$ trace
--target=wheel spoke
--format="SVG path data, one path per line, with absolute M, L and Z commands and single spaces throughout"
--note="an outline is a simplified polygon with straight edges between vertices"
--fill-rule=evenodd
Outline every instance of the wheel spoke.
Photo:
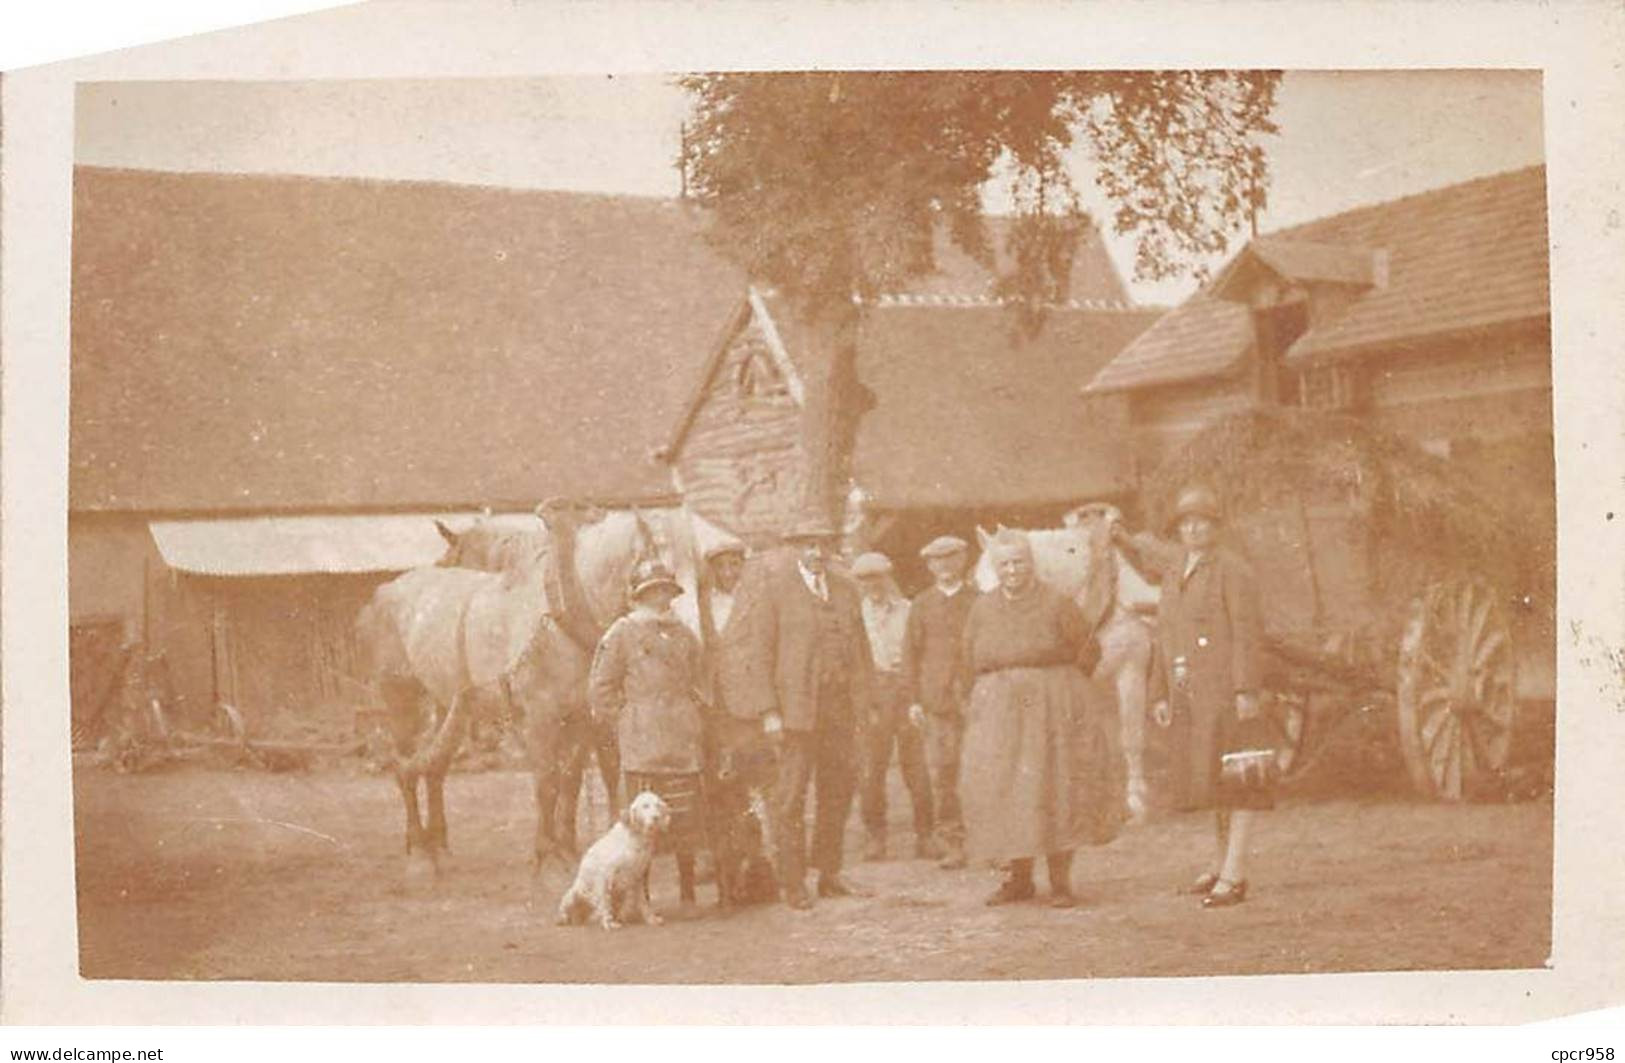
M 1441 709 L 1427 723 L 1422 729 L 1422 748 L 1427 749 L 1428 763 L 1432 768 L 1432 775 L 1438 780 L 1438 767 L 1442 763 L 1441 758 L 1449 755 L 1449 723 L 1454 717 L 1446 710 Z
M 1472 589 L 1470 584 L 1463 584 L 1458 589 L 1454 597 L 1453 612 L 1450 629 L 1459 635 L 1465 633 L 1470 629 L 1472 605 Z
M 1466 632 L 1466 643 L 1470 648 L 1479 645 L 1487 627 L 1493 608 L 1490 598 L 1487 594 L 1478 598 L 1477 602 L 1473 604 L 1470 618 Z
M 1416 655 L 1419 662 L 1425 666 L 1432 674 L 1436 678 L 1440 680 L 1447 680 L 1450 673 L 1429 651 L 1424 641 L 1418 643 Z
M 1438 730 L 1429 750 L 1429 772 L 1437 787 L 1442 789 L 1445 776 L 1452 753 L 1453 744 L 1450 723 L 1454 719 L 1449 713 L 1441 714 L 1445 722 Z
M 1449 754 L 1446 764 L 1446 770 L 1443 791 L 1445 796 L 1454 800 L 1461 796 L 1463 745 L 1460 721 L 1452 716 L 1451 738 L 1447 743 Z
M 1450 692 L 1449 687 L 1435 687 L 1422 695 L 1418 700 L 1417 705 L 1424 708 L 1429 705 L 1449 700 Z
M 1471 662 L 1471 667 L 1473 671 L 1485 670 L 1493 659 L 1497 656 L 1506 648 L 1508 640 L 1504 632 L 1499 630 L 1491 632 L 1481 644 L 1476 643 L 1477 648 L 1473 655 Z
M 1421 745 L 1424 751 L 1431 754 L 1435 747 L 1438 737 L 1450 715 L 1448 706 L 1435 712 L 1426 718 L 1420 730 Z

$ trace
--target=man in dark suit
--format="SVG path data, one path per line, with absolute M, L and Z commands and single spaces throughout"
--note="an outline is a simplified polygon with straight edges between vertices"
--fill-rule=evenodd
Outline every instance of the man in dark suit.
M 809 783 L 818 789 L 811 859 L 818 874 L 817 892 L 820 897 L 845 897 L 855 891 L 841 876 L 844 829 L 852 807 L 858 772 L 857 722 L 870 710 L 873 697 L 873 667 L 856 588 L 828 567 L 839 534 L 826 522 L 815 519 L 800 521 L 783 536 L 788 550 L 762 560 L 747 570 L 726 636 L 721 679 L 728 713 L 759 723 L 780 754 L 772 801 L 781 891 L 786 905 L 803 910 L 812 904 L 805 887 L 805 806 Z

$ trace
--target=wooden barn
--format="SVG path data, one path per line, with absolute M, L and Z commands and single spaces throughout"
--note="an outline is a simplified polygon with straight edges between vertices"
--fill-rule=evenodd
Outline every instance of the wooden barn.
M 1086 395 L 1127 398 L 1138 472 L 1147 472 L 1201 428 L 1224 414 L 1275 403 L 1356 413 L 1419 442 L 1433 453 L 1507 469 L 1508 478 L 1550 486 L 1553 474 L 1546 184 L 1543 166 L 1479 179 L 1324 218 L 1253 239 L 1203 290 L 1162 318 L 1105 366 L 1085 388 Z
M 1458 468 L 1490 513 L 1515 514 L 1528 536 L 1530 572 L 1506 585 L 1519 590 L 1520 696 L 1549 698 L 1555 682 L 1555 505 L 1546 185 L 1543 166 L 1478 179 L 1350 211 L 1254 239 L 1200 292 L 1147 330 L 1089 382 L 1087 396 L 1127 399 L 1138 476 L 1146 476 L 1199 430 L 1230 413 L 1273 406 L 1334 411 L 1411 440 Z M 1314 615 L 1360 602 L 1382 557 L 1366 557 L 1346 538 L 1353 534 L 1345 504 L 1323 500 L 1302 510 L 1302 529 L 1280 533 L 1283 556 L 1302 557 L 1311 547 L 1346 564 L 1323 566 Z M 1337 494 L 1336 485 L 1317 485 L 1316 492 Z
M 1054 308 L 1035 338 L 1021 336 L 1012 311 L 990 295 L 991 276 L 961 256 L 945 256 L 941 271 L 907 292 L 882 297 L 862 310 L 856 371 L 872 402 L 859 424 L 853 459 L 853 509 L 863 520 L 857 538 L 899 561 L 906 582 L 918 581 L 916 549 L 944 531 L 969 536 L 978 522 L 1049 523 L 1080 500 L 1120 498 L 1132 488 L 1121 410 L 1106 402 L 1087 412 L 1076 390 L 1153 322 L 1161 311 L 1132 307 L 1097 234 L 1081 243 L 1068 304 Z M 773 294 L 752 288 L 698 380 L 665 450 L 675 486 L 691 509 L 756 546 L 770 545 L 803 502 L 806 466 L 800 413 L 804 395 L 793 313 Z
M 690 210 L 671 201 L 407 182 L 78 169 L 74 185 L 69 512 L 71 643 L 76 713 L 92 711 L 122 643 L 137 640 L 163 654 L 175 692 L 197 712 L 223 701 L 239 706 L 258 729 L 283 732 L 349 726 L 352 615 L 378 581 L 441 554 L 431 516 L 527 510 L 549 495 L 654 503 L 673 500 L 667 472 L 649 456 L 664 440 L 746 287 L 741 276 L 706 248 Z

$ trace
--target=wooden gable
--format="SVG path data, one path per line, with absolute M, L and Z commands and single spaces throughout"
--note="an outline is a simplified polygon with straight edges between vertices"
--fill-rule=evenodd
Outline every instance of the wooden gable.
M 752 295 L 720 348 L 669 458 L 676 483 L 690 509 L 756 547 L 771 544 L 797 511 L 804 493 L 805 457 L 800 438 L 800 382 L 759 299 Z

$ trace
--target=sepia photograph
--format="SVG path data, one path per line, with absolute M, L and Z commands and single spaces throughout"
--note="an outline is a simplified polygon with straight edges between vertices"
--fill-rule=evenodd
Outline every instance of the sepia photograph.
M 754 985 L 1543 969 L 1552 957 L 1558 612 L 1548 185 L 1538 69 L 704 70 L 515 78 L 80 82 L 74 100 L 67 502 L 73 850 L 78 972 L 83 980 Z

